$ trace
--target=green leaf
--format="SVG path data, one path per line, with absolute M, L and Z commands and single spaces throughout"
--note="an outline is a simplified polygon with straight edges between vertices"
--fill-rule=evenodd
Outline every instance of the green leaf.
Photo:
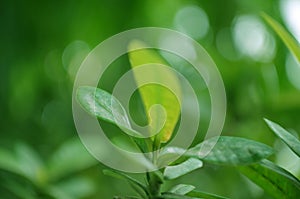
M 19 164 L 19 167 L 23 174 L 28 177 L 31 181 L 36 183 L 37 185 L 41 185 L 47 182 L 47 175 L 45 170 L 45 166 L 43 161 L 37 152 L 25 143 L 17 143 L 15 147 L 16 155 L 17 160 Z
M 118 126 L 124 131 L 129 134 L 137 136 L 140 136 L 140 133 L 132 129 L 127 114 L 125 110 L 119 101 L 113 96 L 107 92 L 101 89 L 87 86 L 77 88 L 77 100 L 80 104 L 87 112 L 96 117 L 100 119 L 111 123 Z
M 106 175 L 120 179 L 126 180 L 136 185 L 142 189 L 147 195 L 148 193 L 146 186 L 142 184 L 142 183 L 135 179 L 130 176 L 127 175 L 123 173 L 112 170 L 106 170 L 108 169 L 102 170 L 104 171 L 102 172 Z
M 37 153 L 29 146 L 24 143 L 18 143 L 15 145 L 15 149 L 14 153 L 10 151 L 8 151 L 4 149 L 0 149 L 0 169 L 16 174 L 28 180 L 32 183 L 37 186 L 44 184 L 47 179 L 47 176 L 43 162 Z
M 264 119 L 267 124 L 274 133 L 284 142 L 288 145 L 288 147 L 298 155 L 299 158 L 300 156 L 300 141 L 290 133 L 282 127 L 279 125 L 267 119 Z
M 176 194 L 184 195 L 190 192 L 195 189 L 195 186 L 192 185 L 181 184 L 177 185 L 170 189 L 172 190 L 168 191 L 168 192 Z
M 97 164 L 98 164 L 98 161 L 90 155 L 78 138 L 74 139 L 71 139 L 62 144 L 52 155 L 47 163 L 48 167 L 49 175 L 52 181 L 58 180 L 71 174 L 88 168 Z
M 241 165 L 253 163 L 270 156 L 273 152 L 272 148 L 264 144 L 250 140 L 242 138 L 236 137 L 222 136 L 220 137 L 214 137 L 207 140 L 191 149 L 187 151 L 185 155 L 188 156 L 197 157 L 201 159 L 205 162 L 214 164 L 235 165 Z M 201 155 L 201 147 L 205 145 L 210 146 L 215 144 L 215 145 L 208 155 L 203 158 Z
M 13 153 L 12 152 L 5 149 L 1 149 L 0 147 L 0 169 L 11 172 L 12 173 L 22 176 L 25 178 L 27 178 L 26 174 L 25 176 L 24 174 L 20 168 L 20 164 Z
M 96 191 L 96 188 L 91 180 L 87 178 L 81 177 L 72 177 L 71 179 L 65 180 L 54 185 L 51 185 L 45 188 L 45 189 L 47 193 L 55 198 L 66 199 L 74 199 L 85 198 L 89 196 Z
M 273 29 L 282 40 L 295 57 L 298 61 L 300 64 L 300 48 L 299 44 L 282 26 L 283 25 L 281 25 L 271 17 L 268 15 L 264 13 L 261 14 L 264 19 Z
M 179 81 L 176 75 L 166 70 L 163 72 L 158 69 L 157 64 L 168 66 L 166 62 L 157 52 L 152 49 L 147 48 L 146 44 L 142 43 L 141 41 L 133 40 L 129 45 L 129 57 L 132 68 L 135 69 L 145 64 L 151 64 L 151 70 L 143 68 L 143 72 L 139 72 L 136 70 L 134 70 L 134 74 L 136 82 L 139 87 L 139 92 L 141 96 L 145 109 L 147 113 L 147 117 L 150 127 L 150 135 L 159 132 L 156 138 L 159 142 L 163 143 L 167 142 L 170 138 L 174 130 L 176 124 L 178 120 L 180 113 L 180 105 L 175 95 L 169 90 L 163 86 L 155 83 L 160 82 L 166 82 L 179 92 L 180 92 L 180 88 Z M 154 82 L 153 84 L 149 84 L 141 86 L 146 78 Z M 165 113 L 159 108 L 153 106 L 159 104 L 164 107 Z M 182 97 L 178 95 L 181 93 L 177 93 L 178 98 Z M 163 125 L 162 123 L 165 118 L 165 122 Z M 149 111 L 152 106 L 151 111 Z M 141 50 L 134 50 L 139 49 Z
M 37 198 L 35 192 L 30 188 L 26 186 L 22 185 L 15 180 L 8 179 L 4 181 L 6 182 L 1 182 L 1 186 L 5 187 L 5 188 L 11 192 L 16 196 L 18 196 L 18 198 L 27 199 L 35 199 Z
M 170 193 L 165 193 L 161 196 L 157 197 L 159 199 L 198 199 L 194 197 L 185 196 L 180 194 Z
M 203 165 L 202 161 L 194 158 L 191 158 L 178 165 L 172 166 L 167 166 L 165 169 L 164 173 L 164 177 L 169 180 L 177 178 L 195 170 L 202 167 Z
M 208 199 L 228 199 L 228 198 L 221 196 L 205 192 L 199 191 L 192 191 L 188 193 L 187 196 L 190 196 L 194 198 L 196 197 Z
M 246 176 L 255 183 L 261 187 L 270 195 L 277 199 L 288 198 L 298 198 L 300 195 L 300 184 L 299 180 L 287 171 L 280 167 L 267 160 L 264 160 L 260 162 L 249 166 L 239 167 L 239 170 Z
M 186 158 L 186 157 L 179 159 L 178 158 L 179 155 L 183 155 L 186 151 L 186 150 L 181 148 L 175 147 L 169 147 L 167 146 L 162 148 L 158 156 L 158 157 L 157 161 L 158 165 L 165 165 L 169 164 L 170 160 L 176 160 L 177 163 L 182 163 Z

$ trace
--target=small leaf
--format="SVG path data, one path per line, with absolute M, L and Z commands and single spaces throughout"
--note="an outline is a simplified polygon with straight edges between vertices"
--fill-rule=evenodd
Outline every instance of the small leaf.
M 104 171 L 103 169 L 103 173 L 106 175 L 120 179 L 127 180 L 132 183 L 136 185 L 142 189 L 147 195 L 148 192 L 146 186 L 142 184 L 142 183 L 135 179 L 123 173 L 111 170 L 109 170 L 105 169 Z
M 2 169 L 18 175 L 24 178 L 25 178 L 35 185 L 38 186 L 44 183 L 45 183 L 47 177 L 46 174 L 43 161 L 41 159 L 37 153 L 29 146 L 24 143 L 17 143 L 15 147 L 15 153 L 8 151 L 4 149 L 0 149 L 0 169 Z
M 191 192 L 186 195 L 189 196 L 190 196 L 194 198 L 196 197 L 208 199 L 230 199 L 222 196 L 220 196 L 213 194 L 200 191 L 191 191 Z
M 184 195 L 190 192 L 195 189 L 195 186 L 192 185 L 181 184 L 177 185 L 170 189 L 172 190 L 168 191 L 168 192 L 176 194 Z
M 34 191 L 29 187 L 22 185 L 16 181 L 15 180 L 7 179 L 8 180 L 3 180 L 6 182 L 1 182 L 1 186 L 5 187 L 8 190 L 16 196 L 18 196 L 18 198 L 27 199 L 36 199 L 36 195 Z
M 156 197 L 159 199 L 198 199 L 198 198 L 186 196 L 180 194 L 170 193 L 166 192 L 168 193 L 163 193 L 162 196 Z
M 0 148 L 0 169 L 5 170 L 10 172 L 21 176 L 25 178 L 27 178 L 27 177 L 20 168 L 20 164 L 15 156 L 12 152 L 5 149 Z
M 30 179 L 38 185 L 40 185 L 44 184 L 47 179 L 47 177 L 44 163 L 39 155 L 36 151 L 26 144 L 24 143 L 17 143 L 15 147 L 17 161 L 19 162 L 19 166 L 21 171 Z
M 271 17 L 268 15 L 264 13 L 261 14 L 264 19 L 273 29 L 282 40 L 295 57 L 298 61 L 300 64 L 300 48 L 299 44 L 280 24 Z
M 295 152 L 298 156 L 299 158 L 300 156 L 300 141 L 290 133 L 282 127 L 279 125 L 267 119 L 264 119 L 267 124 L 276 135 L 284 142 L 288 145 L 291 150 Z
M 71 139 L 62 144 L 57 150 L 53 153 L 48 162 L 49 175 L 52 181 L 58 180 L 71 174 L 88 168 L 97 164 L 98 164 L 98 161 L 90 155 L 78 138 L 74 139 Z
M 125 110 L 119 101 L 113 96 L 107 92 L 101 89 L 87 86 L 77 88 L 77 100 L 80 104 L 87 112 L 96 117 L 103 120 L 111 123 L 118 126 L 124 131 L 129 134 L 137 136 L 141 134 L 131 128 L 127 114 Z
M 260 162 L 252 165 L 247 166 L 239 167 L 239 170 L 246 176 L 255 183 L 261 187 L 270 195 L 277 199 L 288 198 L 298 198 L 300 195 L 300 184 L 299 180 L 287 171 L 280 167 L 267 160 L 264 160 Z
M 73 178 L 66 180 L 65 180 L 54 185 L 51 185 L 46 188 L 45 188 L 47 193 L 55 198 L 66 199 L 75 199 L 84 198 L 90 196 L 91 194 L 95 192 L 96 188 L 91 180 L 87 178 L 81 177 L 73 177 Z
M 167 89 L 163 86 L 156 84 L 162 82 L 166 82 L 179 92 L 180 92 L 180 88 L 179 81 L 176 75 L 166 70 L 163 72 L 159 70 L 156 64 L 164 65 L 166 66 L 168 65 L 164 59 L 156 52 L 152 49 L 147 48 L 146 44 L 145 44 L 140 41 L 133 40 L 129 45 L 129 57 L 132 68 L 136 69 L 135 68 L 145 64 L 153 64 L 153 68 L 151 65 L 151 70 L 143 68 L 144 71 L 140 72 L 134 71 L 135 78 L 136 82 L 139 87 L 139 92 L 141 96 L 147 115 L 148 120 L 151 130 L 149 132 L 153 134 L 160 129 L 159 133 L 156 138 L 163 143 L 167 142 L 170 138 L 173 132 L 179 117 L 180 113 L 180 106 L 178 101 L 175 95 L 171 91 Z M 151 111 L 151 116 L 149 111 L 152 106 L 158 104 L 164 107 L 165 114 L 158 108 L 153 108 Z M 143 83 L 145 78 L 149 79 L 155 83 L 141 86 Z M 177 97 L 182 97 L 179 94 L 177 93 Z M 163 118 L 165 122 L 162 127 Z M 162 117 L 165 115 L 165 118 Z
M 187 151 L 186 156 L 198 157 L 199 158 L 206 162 L 214 164 L 237 165 L 241 165 L 253 163 L 270 156 L 273 152 L 272 148 L 264 144 L 250 140 L 242 138 L 225 136 L 219 137 L 214 137 L 204 141 L 204 142 Z M 215 144 L 215 145 L 208 155 L 204 157 L 201 156 L 201 146 L 205 145 L 209 146 Z
M 175 147 L 171 147 L 165 146 L 167 147 L 163 147 L 160 152 L 157 161 L 159 166 L 160 165 L 165 165 L 169 164 L 170 160 L 174 160 L 178 161 L 178 156 L 179 156 L 183 155 L 186 151 L 186 150 L 181 148 Z M 180 160 L 182 161 L 177 163 L 180 163 L 184 161 L 182 160 Z
M 202 161 L 194 158 L 191 158 L 178 165 L 173 166 L 169 166 L 165 168 L 164 175 L 165 178 L 169 180 L 177 178 L 195 170 L 202 167 L 203 165 Z

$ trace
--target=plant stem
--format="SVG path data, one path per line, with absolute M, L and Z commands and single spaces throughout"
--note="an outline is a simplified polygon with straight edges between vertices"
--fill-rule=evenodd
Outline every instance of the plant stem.
M 161 184 L 163 183 L 159 176 L 154 172 L 149 173 L 148 171 L 146 175 L 147 175 L 148 185 L 149 192 L 150 196 L 149 194 L 149 199 L 154 199 L 158 197 L 156 196 L 160 196 L 160 192 Z

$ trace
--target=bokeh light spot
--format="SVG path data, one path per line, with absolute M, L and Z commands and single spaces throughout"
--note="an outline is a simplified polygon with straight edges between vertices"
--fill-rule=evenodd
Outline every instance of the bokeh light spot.
M 77 40 L 69 44 L 65 49 L 62 56 L 62 60 L 64 69 L 68 72 L 71 78 L 74 79 L 76 73 L 82 62 L 87 55 L 90 51 L 88 44 L 83 41 L 81 41 Z
M 174 21 L 175 28 L 180 31 L 190 36 L 195 39 L 200 39 L 204 37 L 207 33 L 209 29 L 209 21 L 207 15 L 204 10 L 197 6 L 186 6 L 179 10 L 176 14 Z
M 274 38 L 267 31 L 265 27 L 262 23 L 257 17 L 244 15 L 246 16 L 239 16 L 234 22 L 233 27 L 233 31 L 234 41 L 237 48 L 241 53 L 257 61 L 270 62 L 273 58 L 275 54 L 275 50 L 276 46 Z
M 300 18 L 300 1 L 298 0 L 281 0 L 280 5 L 281 14 L 282 14 L 284 20 L 287 25 L 288 28 L 296 38 L 298 41 L 299 43 L 300 41 L 300 24 L 299 26 Z
M 286 72 L 289 80 L 293 86 L 300 90 L 300 63 L 297 62 L 295 58 L 295 57 L 290 54 L 287 56 L 286 63 Z

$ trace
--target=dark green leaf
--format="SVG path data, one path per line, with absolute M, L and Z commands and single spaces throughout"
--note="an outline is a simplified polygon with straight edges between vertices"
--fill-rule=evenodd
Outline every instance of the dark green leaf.
M 185 155 L 199 158 L 206 162 L 214 164 L 237 165 L 241 165 L 253 163 L 265 158 L 272 154 L 273 152 L 272 148 L 264 144 L 250 140 L 242 138 L 234 137 L 223 136 L 219 137 L 214 137 L 209 139 L 189 150 L 187 152 Z M 209 146 L 215 144 L 215 145 L 208 155 L 203 158 L 200 153 L 200 150 L 203 145 Z
M 291 150 L 295 152 L 298 156 L 299 158 L 300 156 L 300 141 L 290 133 L 282 127 L 279 125 L 267 119 L 265 119 L 265 121 L 274 133 L 284 142 L 288 145 Z
M 28 199 L 36 199 L 36 196 L 34 192 L 29 188 L 25 186 L 22 186 L 21 184 L 14 180 L 6 180 L 5 183 L 1 183 L 1 186 L 5 187 L 6 189 L 10 191 L 17 196 L 19 197 L 17 198 Z
M 123 173 L 111 170 L 103 170 L 103 173 L 106 175 L 120 179 L 127 180 L 134 184 L 138 186 L 146 193 L 148 193 L 146 186 L 142 184 L 142 183 L 135 179 L 130 176 L 127 175 Z
M 300 195 L 300 184 L 299 180 L 287 171 L 267 160 L 264 160 L 260 162 L 252 165 L 240 167 L 239 166 L 239 170 L 246 176 L 255 183 L 261 187 L 270 195 L 277 199 L 281 199 L 285 198 L 290 199 L 298 198 Z
M 262 13 L 262 16 L 267 23 L 269 24 L 282 40 L 299 62 L 300 64 L 300 48 L 299 44 L 280 24 L 268 15 L 264 13 Z
M 189 196 L 190 196 L 194 198 L 197 197 L 197 198 L 212 199 L 228 199 L 228 198 L 221 196 L 220 196 L 213 194 L 204 192 L 196 191 L 191 191 L 191 192 L 186 195 Z
M 202 167 L 203 164 L 201 160 L 193 158 L 191 158 L 178 165 L 173 166 L 169 166 L 165 168 L 164 175 L 165 178 L 169 180 L 177 178 L 195 170 Z
M 176 194 L 184 195 L 190 192 L 195 189 L 195 186 L 192 185 L 180 184 L 178 185 L 177 185 L 170 189 L 170 191 L 168 191 L 168 192 Z
M 124 131 L 129 134 L 137 136 L 140 136 L 140 133 L 132 129 L 126 112 L 122 105 L 117 99 L 107 92 L 101 89 L 87 86 L 83 86 L 78 88 L 77 93 L 77 100 L 86 111 L 92 115 L 98 117 L 98 118 L 116 125 Z

